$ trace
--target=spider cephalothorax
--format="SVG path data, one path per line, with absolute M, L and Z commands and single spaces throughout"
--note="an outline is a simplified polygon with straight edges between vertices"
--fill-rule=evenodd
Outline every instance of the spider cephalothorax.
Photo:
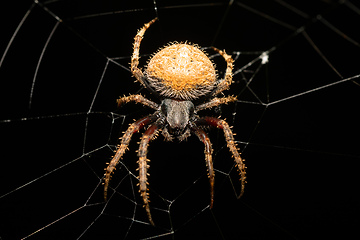
M 131 95 L 122 97 L 117 101 L 119 106 L 130 101 L 143 104 L 155 110 L 155 112 L 132 123 L 125 132 L 121 139 L 121 143 L 117 149 L 115 155 L 106 168 L 104 187 L 104 198 L 107 199 L 107 193 L 111 175 L 122 156 L 127 149 L 132 135 L 144 127 L 148 126 L 140 141 L 138 154 L 139 158 L 139 188 L 150 223 L 154 225 L 150 212 L 149 197 L 147 186 L 148 165 L 147 152 L 148 144 L 160 131 L 168 142 L 176 138 L 181 141 L 194 134 L 203 142 L 205 147 L 204 151 L 210 185 L 210 208 L 213 208 L 214 192 L 214 172 L 212 158 L 212 148 L 210 140 L 204 130 L 205 126 L 213 126 L 222 129 L 228 146 L 233 156 L 240 174 L 241 190 L 239 197 L 243 195 L 245 182 L 245 166 L 236 146 L 232 131 L 226 121 L 215 117 L 199 117 L 198 112 L 202 110 L 235 101 L 237 99 L 232 96 L 217 98 L 216 95 L 229 88 L 232 81 L 233 59 L 223 51 L 214 48 L 226 61 L 227 67 L 224 79 L 218 80 L 213 63 L 199 47 L 185 43 L 176 43 L 168 45 L 152 56 L 144 73 L 138 68 L 140 44 L 145 32 L 156 20 L 155 18 L 138 31 L 135 37 L 134 48 L 131 63 L 131 70 L 136 79 L 145 87 L 161 99 L 160 104 L 151 101 L 141 95 Z M 207 100 L 199 105 L 194 105 L 193 101 L 201 99 Z

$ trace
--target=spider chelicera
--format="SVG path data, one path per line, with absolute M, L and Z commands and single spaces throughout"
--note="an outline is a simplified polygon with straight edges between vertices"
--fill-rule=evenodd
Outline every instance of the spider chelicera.
M 158 19 L 154 18 L 140 29 L 134 39 L 134 46 L 131 61 L 131 72 L 139 82 L 161 100 L 160 104 L 154 102 L 141 95 L 133 95 L 125 96 L 117 100 L 118 106 L 131 101 L 142 104 L 155 110 L 155 112 L 132 123 L 124 133 L 114 156 L 106 169 L 104 184 L 104 199 L 106 200 L 111 175 L 122 156 L 128 148 L 132 135 L 147 126 L 139 144 L 138 157 L 139 185 L 140 191 L 150 224 L 154 225 L 150 212 L 147 176 L 148 176 L 149 161 L 147 157 L 147 150 L 149 143 L 160 131 L 166 140 L 170 141 L 176 138 L 181 141 L 194 134 L 204 143 L 205 147 L 204 151 L 210 185 L 210 208 L 213 208 L 214 194 L 214 171 L 212 157 L 212 146 L 209 138 L 204 130 L 208 125 L 222 129 L 228 146 L 233 156 L 240 174 L 241 190 L 239 197 L 243 195 L 246 176 L 245 165 L 238 151 L 231 129 L 226 121 L 218 118 L 205 116 L 201 118 L 197 113 L 202 110 L 236 101 L 236 97 L 232 96 L 217 98 L 218 94 L 229 88 L 232 82 L 233 59 L 223 51 L 213 48 L 217 52 L 223 57 L 227 64 L 225 78 L 218 80 L 214 65 L 204 52 L 196 45 L 184 43 L 174 43 L 164 47 L 152 56 L 144 72 L 138 68 L 140 44 L 146 30 Z M 194 105 L 193 100 L 202 101 L 200 105 Z

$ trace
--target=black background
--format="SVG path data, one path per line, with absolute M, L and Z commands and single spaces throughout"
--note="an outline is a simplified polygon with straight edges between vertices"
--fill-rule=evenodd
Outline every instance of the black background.
M 7 239 L 88 239 L 140 239 L 145 238 L 180 239 L 322 239 L 333 237 L 345 239 L 358 237 L 359 216 L 358 175 L 357 163 L 359 159 L 359 84 L 350 80 L 327 87 L 326 86 L 359 74 L 359 40 L 358 28 L 360 16 L 351 2 L 321 1 L 292 1 L 290 9 L 281 1 L 109 1 L 77 1 L 49 1 L 37 4 L 30 1 L 5 1 L 1 7 L 1 26 L 0 51 L 2 55 L 11 41 L 0 69 L 1 138 L 0 239 Z M 147 31 L 141 46 L 141 65 L 145 65 L 149 55 L 168 42 L 187 41 L 206 48 L 213 45 L 225 50 L 236 58 L 234 73 L 265 51 L 270 50 L 269 63 L 261 66 L 258 73 L 254 74 L 259 62 L 234 76 L 232 88 L 224 94 L 237 94 L 239 102 L 201 113 L 226 118 L 232 126 L 248 168 L 248 180 L 243 197 L 238 201 L 235 193 L 239 190 L 238 175 L 221 132 L 213 128 L 209 134 L 213 142 L 216 173 L 216 192 L 214 209 L 208 210 L 209 191 L 202 145 L 195 136 L 182 143 L 164 142 L 161 136 L 150 144 L 149 155 L 151 160 L 150 193 L 152 212 L 156 227 L 148 225 L 134 177 L 128 177 L 124 167 L 117 170 L 112 180 L 116 192 L 107 205 L 103 202 L 101 180 L 104 168 L 111 157 L 118 138 L 129 123 L 152 111 L 132 103 L 120 109 L 116 108 L 115 99 L 125 94 L 142 93 L 154 101 L 159 101 L 135 83 L 129 69 L 133 38 L 140 27 L 157 15 L 160 20 Z M 140 135 L 136 134 L 124 159 L 125 166 L 135 175 L 137 157 L 135 152 Z M 226 67 L 220 58 L 214 58 L 220 78 Z M 13 40 L 12 35 L 29 9 L 29 14 Z M 29 98 L 35 73 L 36 79 L 29 109 Z M 256 97 L 244 85 L 254 75 L 250 87 Z M 48 44 L 47 39 L 57 23 L 58 24 Z M 137 204 L 129 203 L 123 195 L 135 200 Z M 131 217 L 135 207 L 135 221 L 123 217 Z M 327 26 L 328 21 L 342 33 Z M 38 63 L 45 45 L 45 53 Z

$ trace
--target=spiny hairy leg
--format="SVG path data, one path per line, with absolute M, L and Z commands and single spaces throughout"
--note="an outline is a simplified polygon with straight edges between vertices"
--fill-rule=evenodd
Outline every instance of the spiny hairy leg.
M 129 143 L 133 134 L 138 131 L 146 125 L 152 122 L 152 116 L 147 116 L 135 122 L 128 127 L 121 139 L 121 143 L 116 152 L 114 156 L 108 165 L 106 169 L 104 183 L 104 199 L 106 202 L 107 198 L 107 193 L 111 175 L 115 169 L 117 164 L 118 164 L 122 156 L 128 148 Z
M 228 89 L 230 86 L 232 82 L 232 77 L 233 63 L 234 61 L 230 55 L 226 54 L 226 52 L 218 49 L 214 47 L 212 47 L 214 51 L 218 52 L 224 59 L 226 61 L 227 65 L 227 66 L 224 79 L 218 84 L 218 86 L 212 95 L 215 96 L 223 91 Z
M 158 110 L 160 105 L 150 100 L 139 94 L 135 94 L 137 95 L 131 95 L 122 97 L 116 100 L 119 108 L 120 106 L 131 101 L 133 101 L 136 103 L 140 103 L 151 108 L 155 110 Z
M 227 96 L 229 97 L 218 98 L 214 98 L 210 101 L 199 105 L 195 107 L 195 111 L 200 111 L 206 109 L 207 109 L 231 102 L 235 102 L 237 99 L 236 97 L 232 96 Z
M 154 23 L 157 19 L 158 18 L 156 18 L 145 24 L 144 25 L 138 32 L 134 39 L 133 52 L 131 60 L 131 71 L 138 81 L 146 87 L 146 85 L 144 81 L 143 82 L 143 77 L 144 77 L 142 72 L 141 69 L 138 68 L 139 60 L 139 56 L 140 46 L 141 42 L 146 30 L 150 27 L 150 25 Z
M 244 190 L 246 181 L 246 169 L 244 161 L 241 157 L 236 144 L 231 129 L 226 121 L 222 120 L 221 119 L 218 123 L 219 128 L 223 129 L 223 130 L 227 144 L 228 147 L 232 153 L 233 156 L 240 175 L 241 185 L 241 191 L 239 196 L 237 197 L 239 198 L 244 194 Z
M 233 156 L 240 175 L 241 187 L 241 191 L 238 197 L 239 198 L 244 194 L 244 190 L 246 181 L 246 169 L 244 161 L 241 157 L 241 156 L 238 150 L 237 145 L 234 139 L 234 135 L 232 132 L 230 127 L 226 121 L 224 120 L 213 117 L 204 117 L 199 120 L 199 124 L 209 125 L 217 127 L 223 130 L 227 145 Z
M 147 151 L 150 140 L 157 136 L 158 128 L 156 124 L 152 125 L 146 130 L 141 139 L 138 152 L 139 160 L 138 162 L 139 166 L 138 171 L 139 169 L 139 190 L 140 194 L 143 198 L 144 206 L 146 210 L 149 221 L 152 225 L 155 225 L 152 219 L 150 211 L 149 199 L 149 195 L 147 186 L 148 184 L 147 180 L 147 176 L 149 175 L 147 172 L 149 167 L 148 162 L 150 161 L 147 157 Z
M 193 130 L 200 140 L 201 141 L 203 142 L 205 147 L 204 149 L 205 159 L 208 170 L 208 174 L 210 185 L 210 208 L 214 207 L 213 206 L 214 200 L 214 186 L 215 174 L 213 166 L 212 155 L 213 150 L 211 144 L 210 140 L 206 133 L 202 130 L 198 128 L 194 128 Z

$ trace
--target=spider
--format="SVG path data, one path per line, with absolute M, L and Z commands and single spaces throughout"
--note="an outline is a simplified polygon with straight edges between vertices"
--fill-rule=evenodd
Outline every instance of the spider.
M 147 128 L 141 138 L 138 151 L 139 191 L 142 198 L 149 222 L 154 225 L 150 211 L 147 176 L 148 178 L 149 161 L 147 157 L 147 151 L 150 140 L 155 139 L 160 130 L 166 141 L 171 141 L 175 138 L 182 142 L 193 133 L 204 143 L 204 151 L 210 185 L 210 208 L 213 208 L 214 196 L 214 171 L 212 157 L 213 150 L 209 138 L 204 130 L 208 125 L 222 129 L 229 149 L 233 156 L 240 174 L 241 190 L 238 199 L 243 195 L 246 176 L 244 160 L 240 157 L 231 129 L 226 121 L 215 117 L 200 117 L 197 113 L 202 110 L 236 101 L 236 97 L 231 96 L 218 98 L 216 96 L 228 88 L 232 82 L 233 59 L 222 50 L 212 48 L 223 57 L 227 65 L 224 79 L 218 80 L 214 65 L 204 52 L 196 45 L 185 43 L 173 43 L 161 49 L 151 57 L 144 72 L 138 68 L 140 44 L 146 31 L 157 19 L 157 17 L 143 26 L 137 33 L 134 39 L 133 53 L 131 60 L 131 71 L 138 82 L 161 100 L 160 104 L 154 102 L 139 94 L 121 97 L 117 102 L 119 106 L 129 102 L 140 103 L 155 110 L 155 112 L 132 123 L 124 133 L 121 139 L 121 143 L 118 147 L 113 158 L 107 166 L 104 178 L 104 199 L 107 200 L 107 194 L 111 175 L 128 147 L 132 135 L 147 126 Z M 194 106 L 195 100 L 204 102 Z

